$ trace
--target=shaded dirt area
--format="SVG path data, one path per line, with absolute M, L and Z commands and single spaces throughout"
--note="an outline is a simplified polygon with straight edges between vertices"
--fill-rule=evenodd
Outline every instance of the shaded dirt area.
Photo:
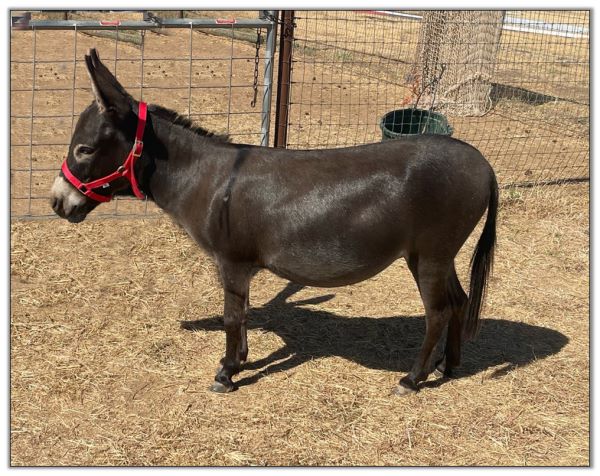
M 499 220 L 499 248 L 480 338 L 465 346 L 464 361 L 457 379 L 444 383 L 430 379 L 419 394 L 399 399 L 389 394 L 401 374 L 409 369 L 425 331 L 421 301 L 404 262 L 399 261 L 374 278 L 354 286 L 332 289 L 298 288 L 264 271 L 252 282 L 248 364 L 238 378 L 240 390 L 227 396 L 207 391 L 225 344 L 221 328 L 222 294 L 212 263 L 188 237 L 167 219 L 93 220 L 76 226 L 60 221 L 13 222 L 11 232 L 11 457 L 12 465 L 581 465 L 589 465 L 589 192 L 587 184 L 555 188 L 504 191 Z M 476 232 L 457 259 L 463 283 Z

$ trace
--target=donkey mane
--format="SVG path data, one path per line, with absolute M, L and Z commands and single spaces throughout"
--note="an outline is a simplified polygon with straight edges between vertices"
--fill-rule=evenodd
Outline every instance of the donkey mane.
M 173 110 L 154 104 L 150 104 L 148 107 L 149 112 L 155 114 L 159 117 L 164 119 L 170 122 L 174 125 L 182 127 L 198 135 L 209 137 L 222 142 L 229 142 L 230 140 L 229 136 L 225 134 L 215 134 L 194 123 L 189 117 L 182 115 Z

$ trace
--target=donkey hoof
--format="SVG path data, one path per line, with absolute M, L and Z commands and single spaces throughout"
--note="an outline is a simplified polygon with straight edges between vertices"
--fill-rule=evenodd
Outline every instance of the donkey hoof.
M 401 384 L 399 384 L 392 390 L 392 394 L 398 396 L 404 396 L 412 394 L 415 394 L 417 391 L 417 389 L 407 387 Z
M 395 395 L 402 396 L 412 394 L 417 392 L 418 390 L 416 383 L 415 383 L 407 377 L 403 377 L 400 381 L 397 387 L 391 392 Z
M 215 381 L 210 387 L 210 391 L 217 393 L 229 393 L 234 391 L 236 387 L 232 384 L 230 385 L 226 385 L 220 382 Z

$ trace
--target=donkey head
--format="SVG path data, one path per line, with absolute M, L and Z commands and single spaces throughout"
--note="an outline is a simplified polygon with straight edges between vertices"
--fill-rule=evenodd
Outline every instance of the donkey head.
M 71 140 L 66 161 L 67 169 L 84 184 L 107 175 L 121 167 L 134 144 L 137 122 L 137 103 L 125 90 L 101 61 L 96 50 L 91 49 L 85 59 L 95 100 L 80 115 Z M 85 195 L 66 178 L 62 170 L 56 178 L 51 190 L 51 206 L 58 215 L 74 223 L 82 222 L 89 212 L 97 206 L 100 202 Z M 125 177 L 120 177 L 110 183 L 94 190 L 96 194 L 107 198 L 117 193 L 124 193 L 132 189 L 129 182 Z

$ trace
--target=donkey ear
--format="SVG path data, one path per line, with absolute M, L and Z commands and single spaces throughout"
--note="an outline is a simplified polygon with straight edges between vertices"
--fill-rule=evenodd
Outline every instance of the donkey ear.
M 123 118 L 131 111 L 132 98 L 125 90 L 113 75 L 100 60 L 96 48 L 91 48 L 85 58 L 86 64 L 96 102 L 101 113 L 112 113 L 117 115 L 118 117 Z

